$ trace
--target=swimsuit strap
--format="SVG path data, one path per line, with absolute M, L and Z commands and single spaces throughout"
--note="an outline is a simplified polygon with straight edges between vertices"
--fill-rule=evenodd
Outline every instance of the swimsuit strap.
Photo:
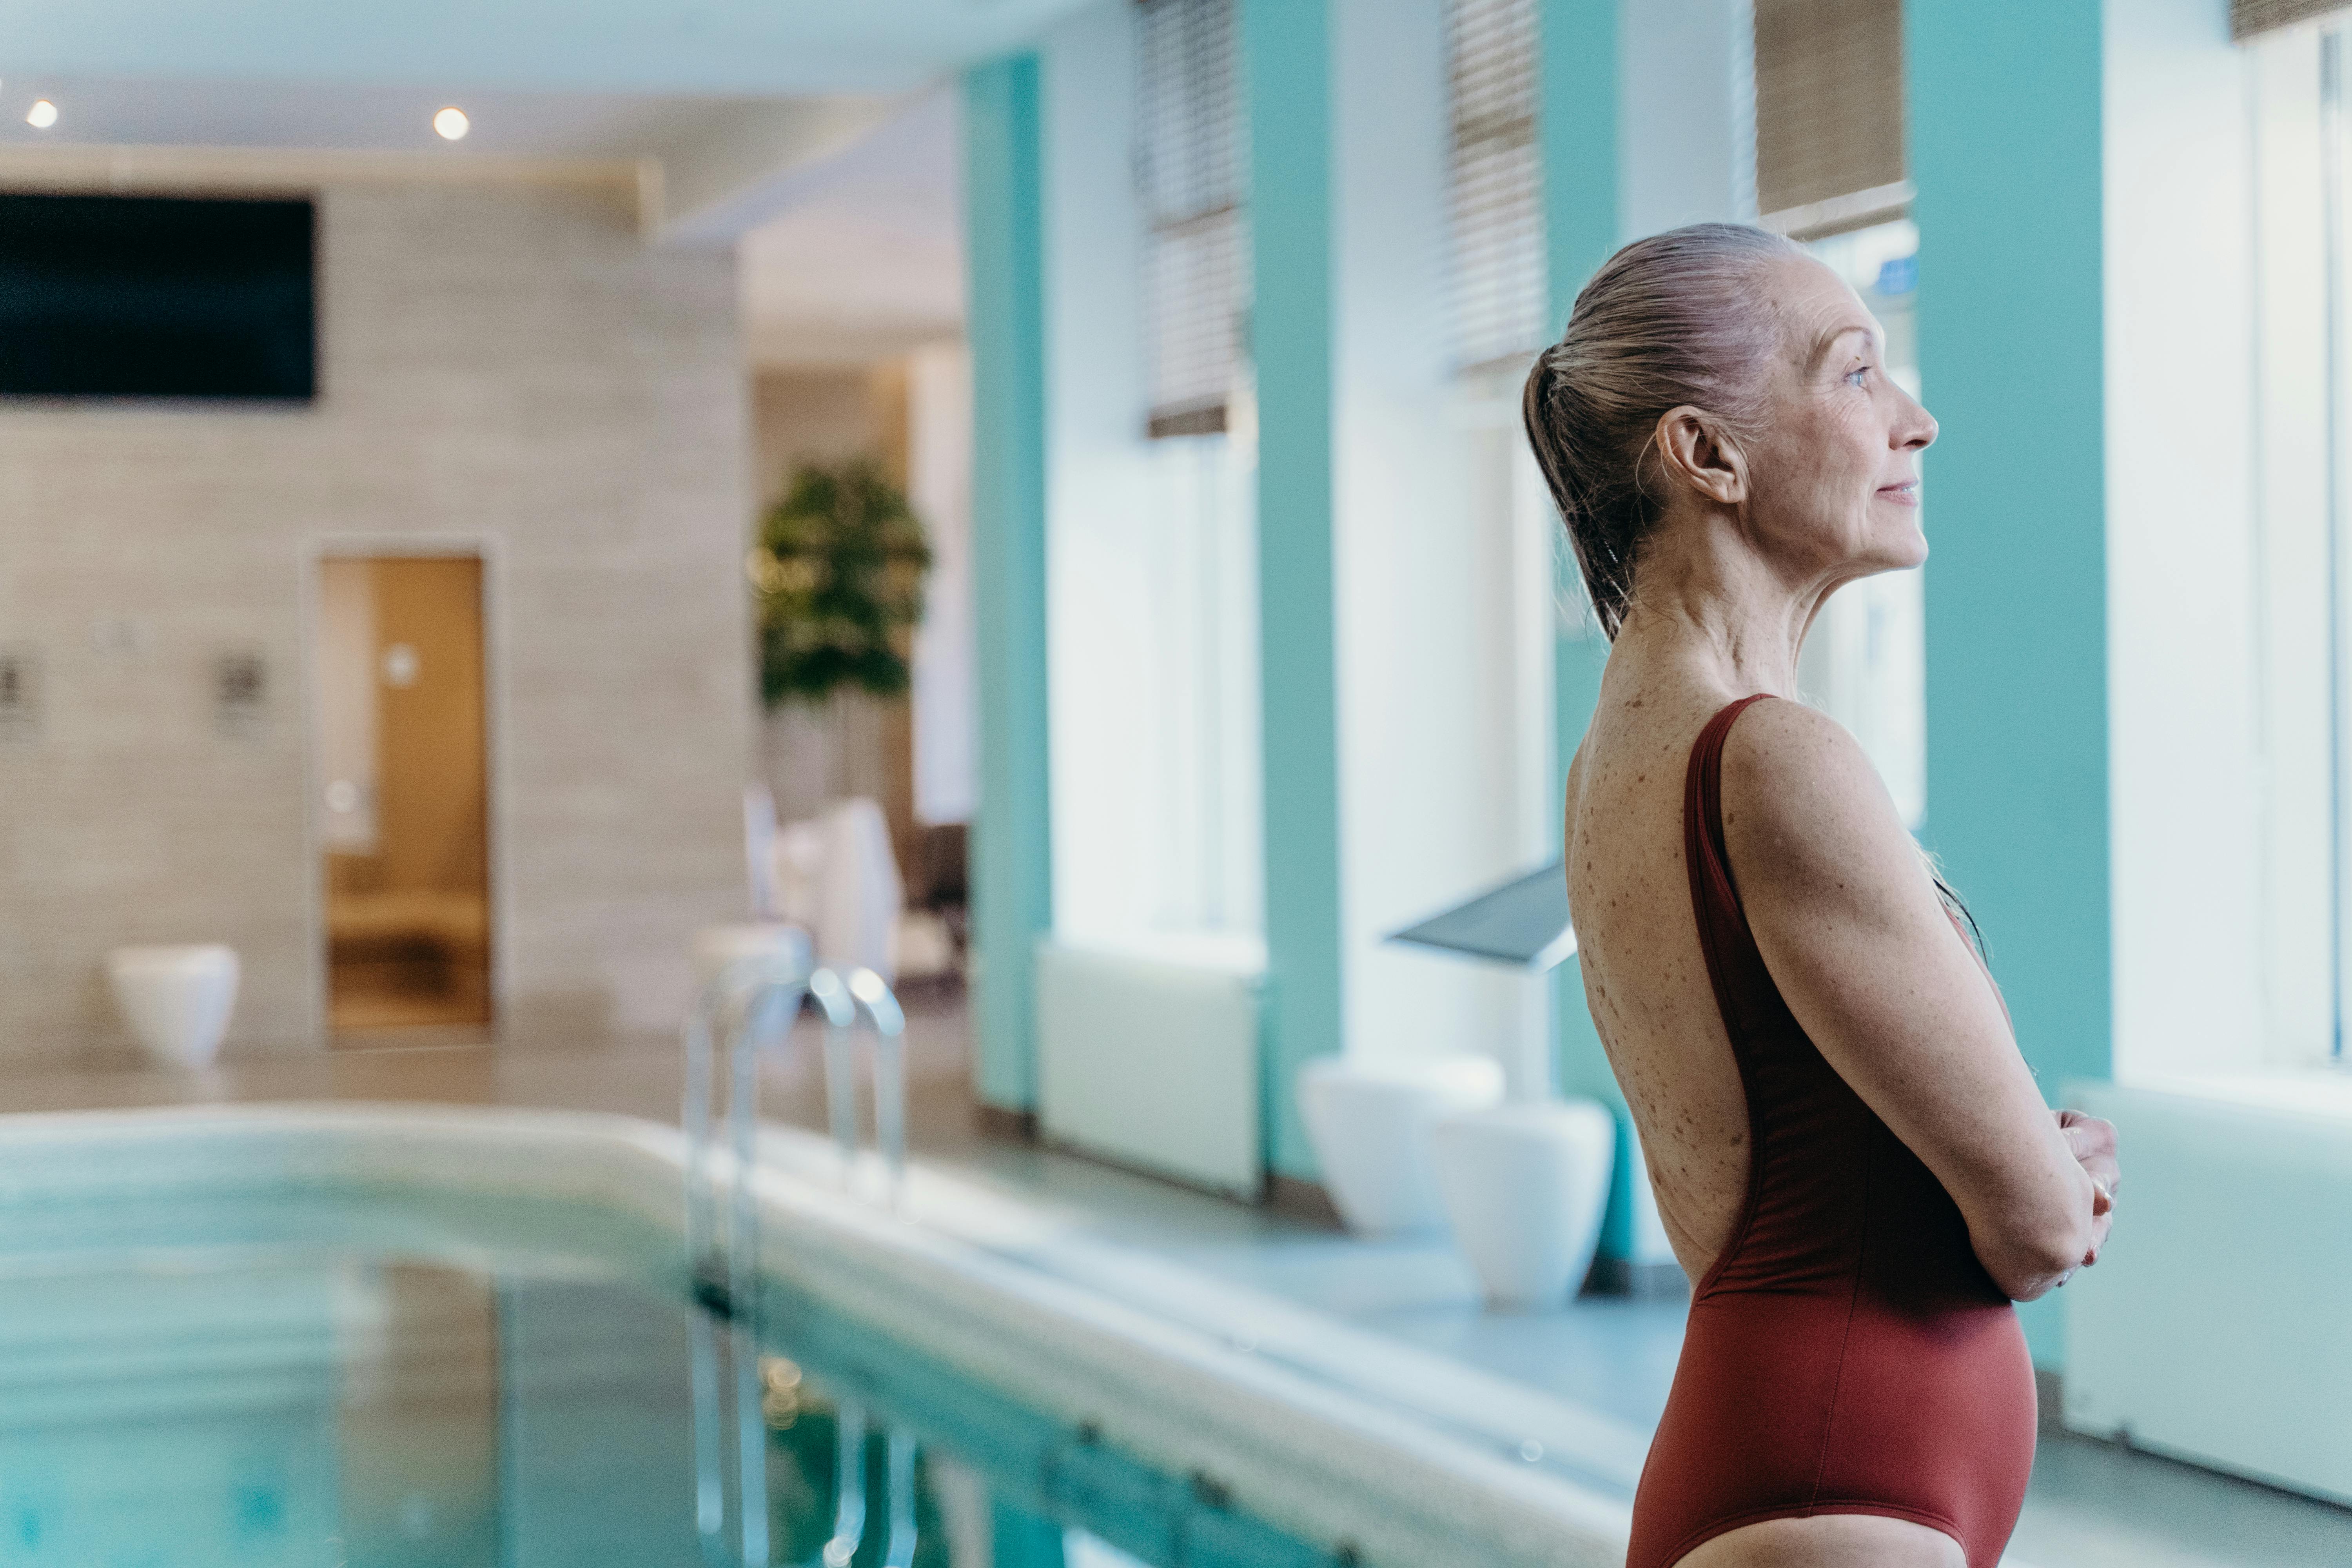
M 1708 721 L 1694 742 L 1686 773 L 1685 815 L 1685 860 L 1698 935 L 1724 1025 L 1737 1047 L 1743 1040 L 1739 988 L 1728 970 L 1743 942 L 1751 953 L 1753 945 L 1728 864 L 1721 815 L 1721 758 L 1730 728 L 1743 711 L 1769 694 L 1757 693 L 1729 702 Z

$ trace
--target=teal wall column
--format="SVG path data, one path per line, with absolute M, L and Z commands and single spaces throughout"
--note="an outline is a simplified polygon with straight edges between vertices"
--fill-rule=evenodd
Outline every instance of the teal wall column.
M 1251 148 L 1250 234 L 1254 288 L 1250 344 L 1255 367 L 1258 417 L 1257 499 L 1265 931 L 1269 974 L 1266 1104 L 1268 1163 L 1277 1174 L 1311 1180 L 1318 1173 L 1292 1092 L 1299 1064 L 1342 1048 L 1342 978 L 1333 555 L 1333 321 L 1330 187 L 1329 36 L 1326 0 L 1242 0 L 1242 37 Z
M 1045 533 L 1045 447 L 1039 63 L 1035 55 L 1021 55 L 972 68 L 962 82 L 969 339 L 973 385 L 972 549 L 978 674 L 981 791 L 971 848 L 975 1093 L 982 1104 L 1022 1112 L 1034 1108 L 1034 948 L 1051 924 Z
M 1618 0 L 1541 0 L 1539 17 L 1539 128 L 1552 336 L 1563 330 L 1577 292 L 1622 241 L 1620 187 Z M 1572 961 L 1555 971 L 1554 1010 L 1558 1081 L 1562 1093 L 1596 1098 L 1611 1107 L 1618 1121 L 1616 1169 L 1600 1246 L 1602 1256 L 1622 1261 L 1632 1255 L 1635 1152 L 1631 1120 L 1589 1013 L 1577 964 Z M 1596 625 L 1564 613 L 1555 649 L 1555 783 L 1563 792 L 1567 769 L 1592 713 L 1610 647 Z M 1556 598 L 1564 605 L 1581 605 L 1584 595 L 1565 540 L 1559 539 Z
M 1912 157 L 1920 237 L 1917 316 L 1923 394 L 1943 433 L 1925 460 L 1927 815 L 1924 837 L 1982 925 L 2024 1054 L 2049 1095 L 2066 1079 L 2109 1076 L 2111 1032 L 2103 289 L 2102 7 L 2098 0 L 1913 0 L 1906 8 Z M 2053 1298 L 2023 1310 L 2036 1362 L 2063 1364 L 2063 1320 Z

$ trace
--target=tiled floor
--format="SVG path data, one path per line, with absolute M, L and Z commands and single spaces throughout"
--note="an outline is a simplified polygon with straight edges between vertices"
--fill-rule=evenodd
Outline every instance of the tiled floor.
M 1049 1211 L 1087 1236 L 1307 1307 L 1646 1430 L 1663 1406 L 1682 1334 L 1680 1304 L 1587 1300 L 1560 1313 L 1508 1317 L 1481 1311 L 1466 1270 L 1443 1245 L 1364 1242 L 1053 1151 L 982 1138 L 965 1100 L 961 1015 L 951 1006 L 931 1006 L 910 1018 L 911 1135 L 919 1160 L 982 1187 Z M 365 1100 L 538 1105 L 676 1119 L 680 1079 L 675 1042 L 651 1037 L 606 1041 L 586 1049 L 524 1040 L 495 1047 L 422 1045 L 228 1064 L 198 1077 L 123 1068 L 26 1072 L 0 1079 L 0 1110 L 36 1110 L 229 1100 Z M 2063 1433 L 2045 1435 L 2010 1562 L 2042 1568 L 2339 1568 L 2352 1562 L 2352 1512 Z M 770 1114 L 815 1126 L 821 1108 L 814 1078 L 804 1063 L 780 1068 L 767 1088 Z

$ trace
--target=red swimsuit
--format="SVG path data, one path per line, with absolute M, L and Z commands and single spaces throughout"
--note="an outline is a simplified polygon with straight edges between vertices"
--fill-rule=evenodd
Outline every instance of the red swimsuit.
M 1751 1141 L 1746 1204 L 1727 1247 L 1694 1290 L 1686 1334 L 1667 1407 L 1648 1454 L 1634 1506 L 1628 1568 L 1668 1568 L 1707 1540 L 1738 1527 L 1774 1518 L 1859 1513 L 1910 1520 L 1954 1536 L 1972 1568 L 1995 1568 L 2021 1507 L 2033 1457 L 2036 1411 L 2032 1370 L 2014 1310 L 1975 1258 L 1961 1214 L 1937 1180 L 1825 1062 L 1784 1005 L 1745 919 L 1727 861 L 1720 812 L 1720 763 L 1726 735 L 1752 696 L 1718 712 L 1695 742 L 1685 786 L 1685 853 L 1701 945 L 1746 1093 Z

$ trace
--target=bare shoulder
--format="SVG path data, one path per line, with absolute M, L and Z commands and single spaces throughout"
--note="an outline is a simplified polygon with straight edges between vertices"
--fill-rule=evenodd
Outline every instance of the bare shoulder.
M 1800 702 L 1774 700 L 1754 704 L 1740 716 L 1724 744 L 1722 798 L 1726 843 L 1738 871 L 1806 892 L 1855 895 L 1864 891 L 1859 884 L 1890 877 L 1907 883 L 1919 875 L 1917 853 L 1876 770 L 1856 739 L 1832 718 Z

